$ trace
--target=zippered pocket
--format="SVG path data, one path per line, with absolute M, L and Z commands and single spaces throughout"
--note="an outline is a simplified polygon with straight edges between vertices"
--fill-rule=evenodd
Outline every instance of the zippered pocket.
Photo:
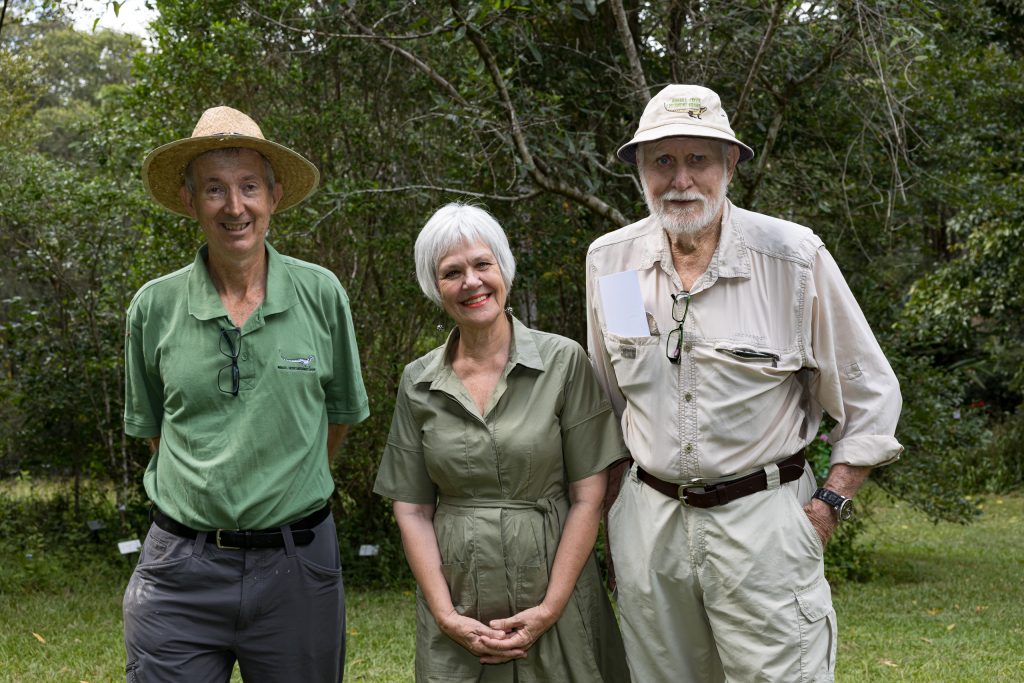
M 777 368 L 780 357 L 779 355 L 771 352 L 760 351 L 748 348 L 734 348 L 716 347 L 716 351 L 734 358 L 743 362 L 765 362 L 770 361 L 773 368 Z

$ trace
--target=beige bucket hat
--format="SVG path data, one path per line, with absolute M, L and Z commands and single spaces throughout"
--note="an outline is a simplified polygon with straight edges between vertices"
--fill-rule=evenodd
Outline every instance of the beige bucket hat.
M 146 189 L 153 199 L 172 212 L 185 216 L 189 215 L 179 196 L 179 191 L 184 183 L 184 173 L 188 163 L 198 155 L 214 149 L 238 147 L 254 149 L 264 155 L 271 163 L 276 179 L 283 187 L 283 195 L 275 211 L 281 212 L 303 201 L 316 191 L 319 180 L 319 172 L 313 164 L 296 152 L 284 146 L 265 139 L 259 126 L 247 115 L 230 107 L 220 106 L 208 109 L 202 114 L 191 136 L 158 147 L 147 156 L 142 167 L 142 178 Z
M 702 86 L 674 84 L 667 86 L 651 99 L 645 108 L 636 133 L 630 141 L 618 149 L 617 156 L 626 163 L 636 164 L 636 148 L 638 144 L 670 137 L 695 137 L 719 139 L 736 144 L 740 150 L 740 163 L 754 157 L 754 150 L 737 139 L 729 123 L 728 116 L 722 107 L 720 97 L 713 91 Z

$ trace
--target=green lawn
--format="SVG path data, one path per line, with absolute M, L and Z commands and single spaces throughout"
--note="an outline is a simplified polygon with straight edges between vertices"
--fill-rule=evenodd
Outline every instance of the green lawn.
M 879 565 L 880 578 L 868 584 L 847 584 L 834 587 L 835 603 L 840 616 L 839 681 L 1024 681 L 1024 534 L 1020 531 L 1024 512 L 1024 495 L 989 497 L 983 503 L 983 514 L 973 526 L 935 525 L 898 505 L 879 504 L 870 536 Z M 0 565 L 0 625 L 0 681 L 93 683 L 124 680 L 120 616 L 121 592 L 129 567 L 92 562 L 76 566 L 42 554 L 30 559 L 8 553 Z M 410 591 L 370 592 L 349 590 L 347 681 L 401 682 L 412 680 L 414 597 Z M 14 570 L 26 577 L 24 589 L 10 588 Z
M 875 518 L 879 525 L 870 533 L 876 545 L 881 578 L 865 585 L 850 584 L 837 587 L 834 594 L 840 622 L 839 681 L 946 681 L 969 682 L 1024 681 L 1024 496 L 989 496 L 980 502 L 983 514 L 972 526 L 933 525 L 917 514 L 895 505 L 878 511 Z

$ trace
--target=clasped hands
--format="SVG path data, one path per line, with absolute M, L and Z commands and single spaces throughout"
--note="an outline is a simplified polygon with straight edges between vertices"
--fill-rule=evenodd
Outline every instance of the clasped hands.
M 547 606 L 543 604 L 522 611 L 508 618 L 491 620 L 488 625 L 471 618 L 459 614 L 454 610 L 439 621 L 439 627 L 445 634 L 471 653 L 478 657 L 483 664 L 498 664 L 517 659 L 525 658 L 529 649 L 543 633 L 547 631 L 557 620 L 557 616 Z

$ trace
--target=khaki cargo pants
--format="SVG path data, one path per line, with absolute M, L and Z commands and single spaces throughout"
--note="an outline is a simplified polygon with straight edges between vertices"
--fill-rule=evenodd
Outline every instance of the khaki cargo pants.
M 823 545 L 802 509 L 816 487 L 809 468 L 802 479 L 710 509 L 686 507 L 637 480 L 635 464 L 623 479 L 622 488 L 609 513 L 609 537 L 616 573 L 618 602 L 629 667 L 634 681 L 655 682 L 833 682 L 837 641 L 837 624 L 829 586 L 823 575 Z

